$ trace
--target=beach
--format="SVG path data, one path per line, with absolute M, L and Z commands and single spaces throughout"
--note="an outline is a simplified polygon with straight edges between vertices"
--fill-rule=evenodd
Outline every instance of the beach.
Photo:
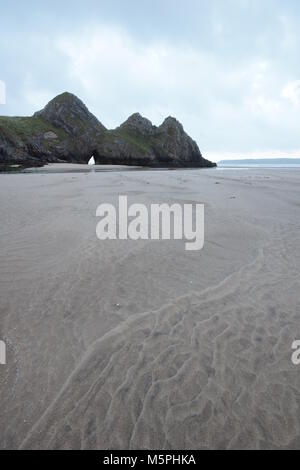
M 86 166 L 81 172 L 39 171 L 35 174 L 1 174 L 0 179 L 0 337 L 7 344 L 7 364 L 0 367 L 0 449 L 296 449 L 300 447 L 300 367 L 292 363 L 292 343 L 300 338 L 300 169 L 220 169 L 153 171 L 115 169 L 111 171 L 93 171 Z M 115 240 L 99 241 L 96 236 L 96 209 L 100 203 L 117 204 L 119 195 L 126 195 L 132 203 L 205 204 L 205 246 L 200 252 L 186 252 L 184 240 Z

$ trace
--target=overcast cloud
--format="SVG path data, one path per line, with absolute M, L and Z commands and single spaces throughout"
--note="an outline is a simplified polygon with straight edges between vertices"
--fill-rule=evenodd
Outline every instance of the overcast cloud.
M 300 0 L 141 0 L 31 1 L 0 1 L 0 79 L 6 83 L 6 104 L 0 105 L 0 114 L 15 115 L 29 115 L 41 108 L 54 96 L 64 91 L 71 91 L 81 98 L 104 125 L 110 128 L 117 126 L 131 114 L 138 111 L 159 125 L 166 116 L 173 115 L 181 121 L 187 131 L 198 143 L 204 155 L 217 160 L 225 157 L 274 156 L 300 156 L 300 67 L 299 54 L 300 32 Z

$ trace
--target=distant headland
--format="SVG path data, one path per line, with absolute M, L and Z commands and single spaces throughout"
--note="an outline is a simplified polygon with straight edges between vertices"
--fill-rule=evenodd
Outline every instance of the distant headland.
M 268 159 L 250 159 L 228 160 L 223 160 L 218 162 L 219 167 L 220 166 L 245 166 L 249 165 L 253 166 L 253 165 L 257 166 L 261 165 L 262 166 L 279 166 L 300 165 L 300 158 L 270 158 Z

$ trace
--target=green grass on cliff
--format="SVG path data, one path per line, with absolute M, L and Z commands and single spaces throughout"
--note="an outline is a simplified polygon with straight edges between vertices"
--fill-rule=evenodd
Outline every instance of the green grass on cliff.
M 114 130 L 110 130 L 105 132 L 101 137 L 101 143 L 105 143 L 112 144 L 117 141 L 124 141 L 128 144 L 135 147 L 144 154 L 148 153 L 151 149 L 151 143 L 152 143 L 150 139 L 130 132 L 128 132 L 122 129 L 118 129 Z
M 4 117 L 0 116 L 0 133 L 9 138 L 14 140 L 19 138 L 26 140 L 31 137 L 38 137 L 44 135 L 47 131 L 52 131 L 58 136 L 58 140 L 63 140 L 67 137 L 64 131 L 55 127 L 48 122 L 41 118 L 37 117 Z
M 150 140 L 145 137 L 123 130 L 118 130 L 117 133 L 120 137 L 139 148 L 146 153 L 148 151 L 151 149 L 151 144 Z

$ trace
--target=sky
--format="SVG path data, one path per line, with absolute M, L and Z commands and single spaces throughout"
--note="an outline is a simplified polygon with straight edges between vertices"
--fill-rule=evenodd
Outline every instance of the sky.
M 31 115 L 55 96 L 65 91 L 76 94 L 108 129 L 119 125 L 135 112 L 139 112 L 158 126 L 169 114 L 181 121 L 185 129 L 197 142 L 204 156 L 215 161 L 227 158 L 276 157 L 300 157 L 300 0 L 64 0 L 47 2 L 35 1 L 0 0 L 0 81 L 5 82 L 6 96 L 5 104 L 0 104 L 0 115 Z

